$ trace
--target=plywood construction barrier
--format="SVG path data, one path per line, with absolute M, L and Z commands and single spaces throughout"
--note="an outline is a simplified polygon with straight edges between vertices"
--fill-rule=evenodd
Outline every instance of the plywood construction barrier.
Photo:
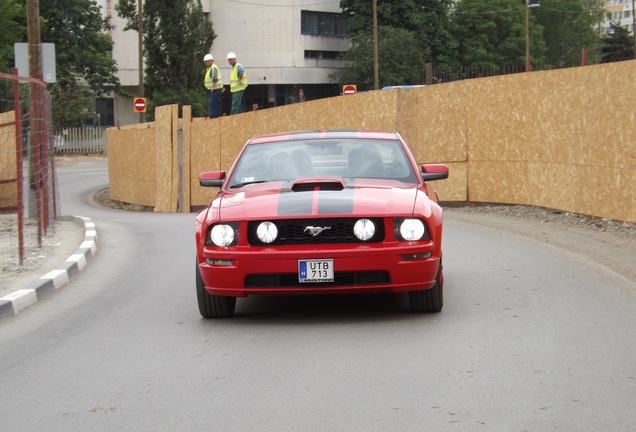
M 600 65 L 481 78 L 416 88 L 363 92 L 212 119 L 192 118 L 189 107 L 184 107 L 182 118 L 177 118 L 177 106 L 158 107 L 154 123 L 108 129 L 110 197 L 119 201 L 154 206 L 157 211 L 187 211 L 207 204 L 216 191 L 199 187 L 198 180 L 201 171 L 227 170 L 245 141 L 253 135 L 301 130 L 356 129 L 397 131 L 406 139 L 419 163 L 447 163 L 450 169 L 450 179 L 432 184 L 443 201 L 465 201 L 531 205 L 636 223 L 636 115 L 632 96 L 636 91 L 636 60 Z
M 16 134 L 15 127 L 12 123 L 15 119 L 15 111 L 0 113 L 0 125 L 11 125 L 0 127 L 0 209 L 7 208 L 15 208 L 17 200 L 17 185 L 15 181 L 17 177 L 16 152 Z
M 156 207 L 157 203 L 157 191 L 158 173 L 156 167 L 157 162 L 156 139 L 155 123 L 144 123 L 120 129 L 110 127 L 106 133 L 108 143 L 114 147 L 109 147 L 108 160 L 109 191 L 111 198 L 119 201 L 147 206 Z

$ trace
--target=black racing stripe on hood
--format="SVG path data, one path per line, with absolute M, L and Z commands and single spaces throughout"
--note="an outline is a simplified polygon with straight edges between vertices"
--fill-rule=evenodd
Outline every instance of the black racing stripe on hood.
M 314 195 L 314 191 L 307 191 L 295 192 L 291 190 L 291 182 L 285 182 L 281 188 L 278 200 L 278 208 L 277 213 L 282 216 L 287 215 L 310 215 L 312 211 L 312 206 Z
M 327 190 L 329 191 L 320 191 L 318 198 L 318 214 L 349 214 L 353 213 L 354 189 L 352 188 L 346 188 L 339 191 Z
M 292 182 L 285 182 L 280 191 L 277 214 L 282 216 L 299 215 L 311 215 L 314 201 L 317 199 L 317 214 L 351 214 L 353 211 L 354 189 L 350 186 L 340 190 L 311 190 L 295 191 L 291 190 Z

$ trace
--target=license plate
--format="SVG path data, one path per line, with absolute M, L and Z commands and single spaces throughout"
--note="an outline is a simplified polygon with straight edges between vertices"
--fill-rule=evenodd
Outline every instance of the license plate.
M 333 259 L 321 259 L 319 260 L 298 260 L 298 267 L 299 283 L 334 282 Z

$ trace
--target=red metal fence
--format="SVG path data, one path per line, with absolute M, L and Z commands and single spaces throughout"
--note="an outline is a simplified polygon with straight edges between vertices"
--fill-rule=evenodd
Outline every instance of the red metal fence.
M 52 131 L 51 100 L 44 82 L 32 78 L 0 73 L 0 263 L 3 271 L 14 270 L 16 266 L 28 268 L 28 262 L 31 257 L 37 256 L 44 239 L 54 232 L 59 210 L 59 205 L 54 156 L 54 139 Z

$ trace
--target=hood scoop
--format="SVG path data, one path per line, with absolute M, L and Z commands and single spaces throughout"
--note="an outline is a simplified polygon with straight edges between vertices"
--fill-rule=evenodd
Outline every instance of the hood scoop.
M 291 190 L 295 192 L 304 192 L 317 190 L 326 191 L 340 191 L 345 189 L 346 185 L 341 177 L 312 177 L 310 178 L 302 178 L 295 181 L 291 186 Z

